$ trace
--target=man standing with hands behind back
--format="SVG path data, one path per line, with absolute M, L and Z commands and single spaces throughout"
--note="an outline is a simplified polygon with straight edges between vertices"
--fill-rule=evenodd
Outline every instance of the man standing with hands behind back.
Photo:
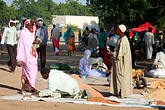
M 111 53 L 113 56 L 112 69 L 111 84 L 110 88 L 110 92 L 117 95 L 117 96 L 122 98 L 127 97 L 129 97 L 132 93 L 132 61 L 131 56 L 130 45 L 128 40 L 124 33 L 126 30 L 126 29 L 125 25 L 122 24 L 117 27 L 116 34 L 120 36 L 120 37 L 117 42 L 115 49 L 113 53 Z

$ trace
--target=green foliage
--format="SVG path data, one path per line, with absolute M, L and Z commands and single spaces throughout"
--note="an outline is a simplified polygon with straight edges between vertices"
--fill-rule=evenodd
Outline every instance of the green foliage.
M 67 24 L 65 28 L 71 27 L 72 29 L 72 31 L 77 32 L 80 30 L 83 30 L 79 28 L 78 27 L 78 26 L 70 24 Z
M 51 14 L 56 15 L 71 15 L 86 16 L 92 16 L 92 12 L 91 14 L 90 10 L 88 6 L 81 5 L 81 3 L 78 3 L 78 0 L 77 1 L 71 0 L 66 0 L 66 3 L 60 3 L 59 5 L 55 4 L 54 5 L 53 9 L 52 7 L 52 11 L 53 13 Z
M 94 15 L 98 15 L 101 20 L 102 18 L 102 21 L 107 29 L 108 29 L 113 25 L 124 24 L 131 28 L 136 27 L 148 21 L 153 25 L 159 25 L 158 27 L 162 29 L 163 25 L 163 19 L 165 15 L 165 9 L 164 11 L 165 1 L 163 0 L 123 0 L 87 0 L 87 4 L 90 8 Z
M 5 2 L 1 0 L 0 1 L 0 14 L 1 12 L 0 17 L 0 27 L 4 26 L 5 24 L 7 26 L 9 22 L 10 19 L 15 19 L 16 18 L 14 9 L 11 7 L 7 6 Z
M 55 3 L 51 0 L 18 0 L 14 0 L 12 5 L 15 9 L 16 14 L 16 18 L 19 19 L 22 17 L 25 17 L 31 19 L 37 19 L 39 17 L 43 18 L 46 25 L 52 24 L 52 16 L 50 15 L 70 15 L 87 16 L 92 16 L 91 12 L 90 11 L 88 6 L 81 5 L 81 3 L 78 3 L 78 0 L 77 1 L 71 0 L 66 0 L 66 3 L 62 3 L 58 4 Z
M 88 16 L 99 16 L 99 19 L 100 27 L 105 27 L 108 29 L 112 26 L 117 25 L 122 23 L 131 28 L 136 27 L 148 21 L 149 22 L 153 25 L 157 26 L 160 30 L 161 29 L 165 28 L 164 17 L 165 19 L 165 1 L 163 0 L 87 0 L 87 5 L 83 5 L 76 0 L 66 0 L 66 3 L 63 3 L 57 4 L 51 0 L 14 0 L 12 5 L 11 6 L 11 7 L 7 6 L 5 2 L 1 0 L 0 1 L 0 13 L 1 11 L 0 20 L 1 26 L 7 24 L 8 24 L 9 19 L 14 18 L 20 20 L 21 17 L 25 17 L 35 19 L 39 17 L 43 17 L 45 25 L 52 24 L 52 16 L 50 15 L 67 15 Z
M 36 3 L 35 0 L 14 0 L 13 3 L 14 8 L 15 6 L 15 10 L 17 13 L 17 19 L 20 19 L 22 17 L 26 17 L 30 19 L 34 19 L 36 20 L 38 18 L 43 18 L 45 24 L 48 25 L 52 23 L 51 9 L 53 6 L 54 2 L 51 0 L 38 0 Z

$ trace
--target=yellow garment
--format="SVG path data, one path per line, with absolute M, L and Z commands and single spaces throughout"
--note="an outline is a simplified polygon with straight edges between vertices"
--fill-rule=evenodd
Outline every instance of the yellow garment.
M 111 81 L 110 92 L 119 96 L 119 92 L 121 91 L 121 98 L 128 97 L 132 94 L 133 89 L 132 88 L 132 63 L 131 56 L 130 45 L 128 40 L 126 36 L 122 37 L 124 38 L 119 39 L 116 45 L 116 46 L 115 50 L 113 54 L 112 71 Z
M 87 37 L 89 35 L 91 31 L 89 30 L 85 30 L 84 32 Z
M 134 70 L 136 69 L 132 69 L 132 77 L 141 77 L 143 75 L 145 71 L 140 69 Z
M 163 35 L 160 35 L 161 39 L 162 41 L 163 39 Z

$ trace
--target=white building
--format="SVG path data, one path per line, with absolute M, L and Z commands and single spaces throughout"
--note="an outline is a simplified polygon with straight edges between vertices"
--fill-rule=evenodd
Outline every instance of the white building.
M 79 27 L 77 28 L 79 28 L 84 30 L 88 25 L 89 29 L 94 28 L 98 29 L 98 25 L 99 21 L 98 17 L 90 16 L 67 16 L 67 15 L 65 16 L 53 15 L 53 22 L 52 20 L 53 24 L 55 24 L 59 23 L 61 27 L 64 27 L 68 24 L 74 25 Z

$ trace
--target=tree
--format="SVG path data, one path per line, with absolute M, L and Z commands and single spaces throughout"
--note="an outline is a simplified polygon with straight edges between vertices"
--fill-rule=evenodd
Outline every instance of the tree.
M 52 23 L 52 15 L 70 15 L 87 16 L 91 16 L 92 14 L 88 6 L 85 6 L 80 3 L 78 3 L 78 0 L 77 1 L 71 0 L 66 0 L 66 3 L 61 3 L 58 5 L 51 0 L 19 0 L 14 0 L 12 5 L 15 9 L 16 13 L 16 18 L 19 19 L 22 17 L 30 18 L 31 19 L 35 19 L 39 17 L 43 18 L 44 19 L 44 23 L 48 24 L 47 25 Z
M 151 21 L 155 26 L 156 27 L 159 29 L 164 29 L 165 27 L 165 19 L 164 21 L 165 17 L 165 0 L 147 0 L 148 3 L 151 4 L 151 8 L 146 16 L 146 19 L 150 19 L 150 23 Z
M 20 19 L 22 17 L 26 17 L 30 19 L 32 19 L 43 18 L 44 19 L 44 23 L 47 25 L 52 23 L 51 9 L 53 6 L 54 2 L 51 0 L 38 0 L 36 3 L 35 0 L 14 0 L 13 2 L 13 6 L 14 6 L 17 13 L 16 17 L 18 18 L 16 19 Z
M 126 25 L 131 28 L 136 27 L 148 21 L 153 25 L 159 24 L 157 25 L 163 25 L 159 22 L 162 22 L 165 14 L 164 13 L 164 7 L 163 9 L 164 4 L 164 0 L 100 0 L 102 1 L 94 0 L 87 0 L 88 7 L 89 5 L 91 9 L 91 12 L 92 10 L 93 14 L 98 15 L 101 20 L 103 21 L 103 23 L 107 29 L 111 29 L 109 28 L 113 25 L 117 25 L 122 23 Z M 156 4 L 158 4 L 159 10 L 157 11 L 152 7 Z M 156 2 L 159 1 L 158 3 Z
M 96 9 L 95 14 L 98 14 L 99 16 L 103 21 L 105 25 L 105 27 L 109 29 L 112 25 L 117 25 L 121 23 L 128 25 L 131 27 L 132 27 L 138 24 L 134 22 L 142 22 L 144 19 L 144 15 L 149 8 L 150 7 L 145 0 L 104 0 L 100 1 L 94 0 L 87 0 L 88 5 L 91 7 L 92 12 L 94 12 Z
M 85 6 L 78 2 L 78 0 L 74 1 L 75 0 L 66 0 L 66 3 L 60 3 L 59 5 L 55 4 L 52 11 L 53 13 L 51 14 L 56 15 L 71 15 L 86 16 L 92 16 L 92 12 L 91 14 L 90 10 L 88 6 Z
M 15 13 L 15 12 L 14 8 L 7 6 L 5 2 L 1 0 L 0 1 L 0 7 L 1 5 L 0 10 L 0 14 L 1 12 L 0 17 L 0 25 L 1 27 L 5 25 L 8 25 L 10 19 L 15 19 L 16 18 Z

